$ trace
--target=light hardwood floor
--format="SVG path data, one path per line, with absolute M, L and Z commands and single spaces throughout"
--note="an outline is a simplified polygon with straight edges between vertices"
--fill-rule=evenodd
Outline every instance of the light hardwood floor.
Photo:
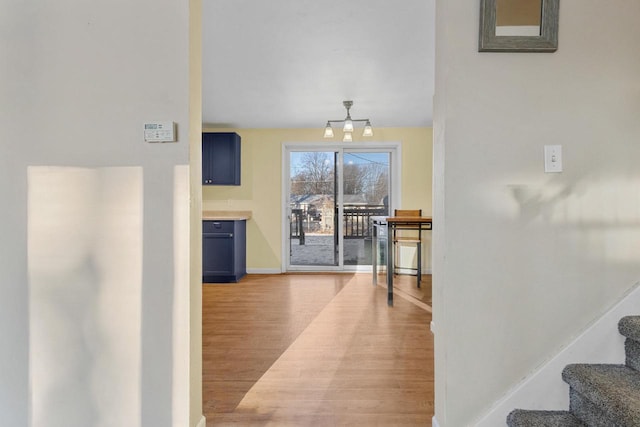
M 430 426 L 433 413 L 433 338 L 429 330 L 431 314 L 405 298 L 396 298 L 393 309 L 386 305 L 386 288 L 371 286 L 371 274 L 318 274 L 250 275 L 237 284 L 204 284 L 203 289 L 203 400 L 207 426 L 233 425 L 252 426 L 328 426 L 339 425 L 386 426 Z M 398 281 L 415 281 L 415 277 L 399 276 Z

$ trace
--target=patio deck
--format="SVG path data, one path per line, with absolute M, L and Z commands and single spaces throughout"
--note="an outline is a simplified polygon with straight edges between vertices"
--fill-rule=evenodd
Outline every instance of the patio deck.
M 305 236 L 305 244 L 300 246 L 300 240 L 296 238 L 291 238 L 291 253 L 290 264 L 298 266 L 321 266 L 334 265 L 334 240 L 333 236 L 324 234 L 311 234 L 307 233 Z M 371 265 L 371 240 L 367 238 L 350 238 L 344 240 L 344 265 Z

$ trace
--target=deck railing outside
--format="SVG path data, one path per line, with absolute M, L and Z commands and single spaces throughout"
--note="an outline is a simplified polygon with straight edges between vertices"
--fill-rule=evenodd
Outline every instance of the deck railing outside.
M 304 227 L 305 223 L 309 221 L 304 219 L 309 216 L 305 213 L 306 209 L 300 208 L 291 208 L 290 229 L 290 239 L 299 239 L 299 244 L 304 246 L 305 242 L 305 231 Z
M 388 211 L 388 207 L 383 205 L 345 205 L 344 208 L 343 220 L 344 238 L 356 239 L 363 238 L 368 238 L 372 236 L 372 224 L 370 218 L 373 216 L 380 216 L 387 215 Z
M 388 215 L 388 206 L 382 205 L 367 205 L 345 204 L 343 211 L 343 227 L 345 239 L 359 239 L 370 238 L 372 235 L 371 217 Z M 305 245 L 305 233 L 318 231 L 321 219 L 318 214 L 316 209 L 310 211 L 305 207 L 292 207 L 290 223 L 290 239 L 299 239 L 299 245 Z M 333 233 L 333 229 L 328 229 L 324 232 L 328 234 Z

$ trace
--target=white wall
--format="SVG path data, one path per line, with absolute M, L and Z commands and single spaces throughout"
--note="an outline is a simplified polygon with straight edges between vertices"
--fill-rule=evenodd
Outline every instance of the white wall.
M 153 426 L 188 425 L 188 349 L 189 337 L 188 320 L 189 280 L 188 239 L 174 237 L 188 233 L 189 223 L 183 206 L 189 202 L 188 166 L 189 160 L 189 2 L 78 0 L 27 2 L 8 0 L 0 4 L 0 68 L 0 269 L 0 424 L 15 426 Z M 178 124 L 178 144 L 144 144 L 141 126 L 147 120 L 172 120 Z
M 640 35 L 640 3 L 634 0 L 621 0 L 614 5 L 597 0 L 561 0 L 558 50 L 553 54 L 477 53 L 479 4 L 463 0 L 442 0 L 437 3 L 437 49 L 434 136 L 434 300 L 436 389 L 436 417 L 441 427 L 470 425 L 499 398 L 613 304 L 640 279 L 640 91 L 640 57 L 637 52 Z M 563 145 L 564 173 L 544 174 L 542 158 L 544 144 Z

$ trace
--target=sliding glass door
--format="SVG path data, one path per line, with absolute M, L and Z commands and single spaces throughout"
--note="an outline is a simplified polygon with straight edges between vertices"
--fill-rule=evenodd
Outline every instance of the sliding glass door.
M 285 161 L 287 169 L 285 198 L 286 212 L 284 244 L 286 261 L 284 269 L 318 271 L 367 269 L 371 264 L 371 216 L 386 215 L 390 212 L 392 163 L 396 149 L 386 148 L 355 148 L 335 146 L 332 150 L 320 149 L 315 150 L 303 145 L 299 146 L 286 146 Z

